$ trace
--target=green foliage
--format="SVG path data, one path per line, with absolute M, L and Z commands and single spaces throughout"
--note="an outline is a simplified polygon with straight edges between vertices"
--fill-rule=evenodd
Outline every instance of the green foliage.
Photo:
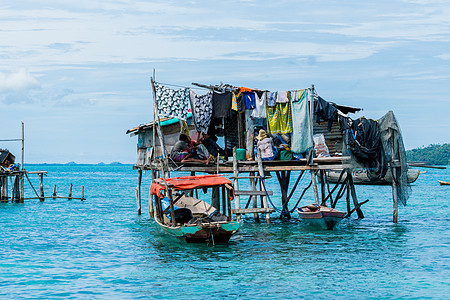
M 428 162 L 435 165 L 450 165 L 450 142 L 442 145 L 436 144 L 430 145 L 426 147 L 422 147 L 406 151 L 408 161 L 413 162 L 411 161 L 418 162 L 416 161 L 424 162 Z

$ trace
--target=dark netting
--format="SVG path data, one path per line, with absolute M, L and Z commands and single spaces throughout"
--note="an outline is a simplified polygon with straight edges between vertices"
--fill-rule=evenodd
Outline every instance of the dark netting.
M 367 119 L 363 117 L 356 120 L 339 115 L 340 130 L 345 133 L 345 144 L 349 147 L 351 156 L 355 159 L 356 162 L 362 165 L 366 168 L 368 178 L 372 181 L 376 181 L 382 179 L 385 175 L 387 171 L 387 162 L 381 139 L 379 127 L 377 121 Z
M 407 182 L 407 173 L 408 169 L 406 155 L 400 128 L 393 112 L 389 111 L 386 115 L 379 119 L 379 126 L 384 150 L 389 161 L 395 160 L 399 161 L 400 167 L 393 169 L 390 170 L 397 185 L 397 193 L 398 201 L 405 205 L 411 193 L 411 188 Z M 393 149 L 393 155 L 391 150 L 391 149 Z

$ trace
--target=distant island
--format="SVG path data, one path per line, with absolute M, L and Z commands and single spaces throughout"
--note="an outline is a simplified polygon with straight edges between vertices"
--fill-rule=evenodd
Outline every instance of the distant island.
M 440 145 L 438 144 L 433 144 L 426 147 L 421 147 L 414 149 L 406 151 L 407 159 L 410 162 L 427 162 L 434 165 L 450 165 L 450 143 Z

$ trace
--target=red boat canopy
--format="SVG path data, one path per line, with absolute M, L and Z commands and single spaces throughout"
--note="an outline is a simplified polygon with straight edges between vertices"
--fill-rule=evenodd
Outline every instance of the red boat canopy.
M 227 184 L 232 187 L 232 182 L 228 179 L 220 175 L 201 175 L 199 176 L 189 176 L 181 177 L 167 178 L 166 181 L 169 187 L 172 187 L 177 190 L 188 190 L 198 188 L 204 188 L 217 186 Z M 160 191 L 165 189 L 164 181 L 162 178 L 151 184 L 151 194 L 162 198 L 164 196 Z

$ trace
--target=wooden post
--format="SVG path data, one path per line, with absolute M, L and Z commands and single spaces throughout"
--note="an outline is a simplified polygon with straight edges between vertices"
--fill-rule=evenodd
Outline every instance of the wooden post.
M 53 192 L 52 197 L 54 198 L 52 198 L 54 201 L 57 195 L 57 188 L 55 183 Z
M 246 108 L 245 113 L 245 117 L 246 137 L 246 159 L 249 160 L 253 160 L 254 137 L 254 121 L 252 117 L 251 116 L 252 110 Z
M 316 204 L 320 206 L 318 191 L 317 184 L 316 180 L 315 171 L 311 169 L 311 174 L 312 182 L 314 193 L 315 200 Z
M 251 189 L 252 191 L 256 191 L 256 185 L 255 180 L 254 178 L 250 178 L 250 183 Z M 252 195 L 251 198 L 252 198 L 252 202 L 253 208 L 257 208 L 257 197 L 256 195 Z M 254 216 L 255 222 L 259 222 L 259 215 L 258 213 L 254 213 Z M 251 171 L 253 172 L 249 172 L 249 177 L 253 177 L 255 176 L 255 172 Z
M 260 188 L 261 192 L 262 190 L 266 191 L 266 190 L 263 185 L 263 179 L 265 184 L 265 178 L 263 166 L 261 158 L 261 150 L 258 146 L 257 153 L 257 157 L 258 169 L 260 177 Z M 262 196 L 262 206 L 267 209 L 268 207 L 268 205 L 267 196 L 263 195 L 265 196 Z M 269 224 L 271 223 L 270 214 L 271 213 L 267 212 L 265 213 L 266 223 Z
M 72 189 L 73 185 L 71 182 L 69 189 L 69 193 L 68 200 L 71 200 L 72 196 Z
M 348 172 L 347 175 L 351 196 L 353 200 L 354 207 L 358 215 L 359 220 L 364 218 L 364 215 L 360 207 L 360 205 L 358 202 L 355 188 L 352 175 L 351 172 Z
M 221 189 L 222 191 L 222 211 L 223 215 L 227 216 L 226 215 L 227 213 L 227 208 L 226 191 L 225 192 L 226 187 L 224 186 L 223 185 Z
M 85 200 L 84 193 L 84 186 L 82 186 L 81 197 L 81 201 Z
M 326 197 L 325 192 L 325 181 L 324 170 L 320 170 L 319 173 L 321 184 L 321 196 L 322 202 L 321 200 L 321 205 L 326 206 L 326 200 L 325 202 Z
M 138 182 L 137 186 L 135 190 L 137 205 L 138 216 L 139 215 L 141 215 L 141 191 L 142 173 L 142 169 L 139 169 L 138 172 Z
M 18 202 L 20 202 L 20 175 L 16 175 L 14 181 L 14 189 L 13 193 L 12 202 L 13 200 L 17 203 Z
M 0 197 L 1 202 L 7 202 L 8 200 L 8 183 L 7 176 L 1 176 L 1 199 Z
M 280 185 L 282 198 L 282 213 L 280 217 L 283 217 L 283 215 L 286 215 L 289 220 L 291 217 L 289 212 L 288 203 L 289 202 L 288 197 L 288 191 L 290 176 L 290 171 L 276 171 L 277 177 Z
M 394 147 L 395 149 L 394 144 L 393 129 L 390 129 L 391 137 L 391 162 L 390 166 L 392 177 L 392 184 L 393 204 L 393 223 L 397 223 L 398 221 L 398 208 L 397 189 L 397 185 L 396 181 L 398 179 L 396 178 L 397 172 L 397 167 L 395 163 L 394 162 L 395 158 Z
M 24 122 L 22 122 L 22 140 L 21 138 L 22 145 L 21 162 L 21 171 L 23 171 L 24 167 Z M 22 198 L 23 200 L 23 197 Z
M 238 178 L 239 174 L 238 169 L 238 164 L 236 154 L 236 147 L 233 147 L 233 168 L 234 184 L 234 188 L 235 190 L 239 190 L 238 185 Z M 240 197 L 239 195 L 235 195 L 235 209 L 239 210 L 240 208 Z M 241 220 L 241 216 L 240 214 L 236 214 L 237 221 L 239 221 Z
M 19 202 L 23 203 L 24 201 L 24 175 L 23 171 L 21 171 L 20 178 L 20 195 Z
M 38 173 L 39 182 L 40 196 L 40 201 L 43 202 L 45 198 L 44 197 L 43 177 L 43 173 Z
M 154 217 L 154 213 L 153 198 L 151 194 L 151 189 L 149 192 L 148 202 L 149 200 L 149 209 L 150 217 L 154 218 L 152 217 Z

